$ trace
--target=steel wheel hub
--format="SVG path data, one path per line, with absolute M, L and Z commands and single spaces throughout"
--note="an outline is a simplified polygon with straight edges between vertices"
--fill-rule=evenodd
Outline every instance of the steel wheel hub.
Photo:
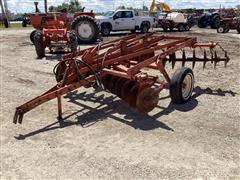
M 93 36 L 93 32 L 91 24 L 90 24 L 87 22 L 83 22 L 79 24 L 78 29 L 78 33 L 82 38 L 87 39 L 88 39 Z
M 188 99 L 191 94 L 193 90 L 193 78 L 192 73 L 191 75 L 190 73 L 186 75 L 183 81 L 182 86 L 182 96 L 184 99 Z

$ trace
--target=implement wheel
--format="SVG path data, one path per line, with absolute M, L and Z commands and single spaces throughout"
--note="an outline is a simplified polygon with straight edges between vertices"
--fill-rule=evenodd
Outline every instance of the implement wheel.
M 41 31 L 36 31 L 34 35 L 34 43 L 36 52 L 38 57 L 41 58 L 45 56 L 45 48 L 43 40 L 43 35 Z
M 194 78 L 193 71 L 189 68 L 183 67 L 178 69 L 177 69 L 173 76 L 171 81 L 170 84 L 170 95 L 173 102 L 179 104 L 187 102 L 191 97 L 193 91 L 194 85 Z

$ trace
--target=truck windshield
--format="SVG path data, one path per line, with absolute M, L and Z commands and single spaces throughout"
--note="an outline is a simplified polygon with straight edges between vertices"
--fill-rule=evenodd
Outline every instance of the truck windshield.
M 104 13 L 103 12 L 103 16 L 112 17 L 114 15 L 114 11 L 108 11 Z

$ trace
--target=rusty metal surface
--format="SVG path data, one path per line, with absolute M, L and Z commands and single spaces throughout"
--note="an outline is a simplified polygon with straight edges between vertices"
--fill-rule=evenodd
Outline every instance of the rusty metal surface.
M 59 115 L 61 118 L 61 103 L 60 99 L 62 95 L 67 93 L 82 86 L 89 86 L 94 82 L 104 89 L 116 95 L 140 111 L 146 113 L 150 111 L 157 105 L 159 92 L 166 87 L 171 80 L 165 68 L 167 64 L 171 63 L 173 68 L 178 61 L 184 66 L 186 62 L 192 62 L 194 68 L 195 64 L 201 62 L 205 68 L 207 62 L 213 63 L 215 67 L 217 63 L 222 62 L 226 65 L 229 60 L 227 52 L 217 43 L 212 42 L 202 43 L 197 42 L 197 38 L 185 37 L 177 37 L 151 34 L 141 35 L 134 34 L 111 41 L 104 42 L 94 47 L 64 55 L 59 65 L 59 72 L 56 76 L 58 83 L 48 91 L 24 104 L 16 108 L 16 112 L 14 118 L 14 123 L 22 123 L 23 115 L 39 105 L 58 97 L 58 103 Z M 161 79 L 157 76 L 141 71 L 146 68 L 159 71 L 163 78 Z M 198 58 L 196 51 L 201 51 L 203 55 Z M 192 56 L 184 51 L 192 51 Z M 176 53 L 181 53 L 181 56 L 177 56 Z

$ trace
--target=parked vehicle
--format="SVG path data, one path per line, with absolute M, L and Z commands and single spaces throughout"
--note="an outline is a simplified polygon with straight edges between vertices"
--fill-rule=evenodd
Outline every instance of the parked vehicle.
M 69 31 L 64 23 L 64 22 L 59 20 L 46 17 L 43 17 L 42 19 L 44 28 L 41 30 L 35 30 L 34 34 L 32 36 L 35 47 L 36 52 L 38 57 L 41 58 L 45 56 L 45 48 L 48 47 L 51 52 L 54 50 L 67 50 L 71 52 L 73 52 L 77 50 L 78 42 L 77 43 L 77 38 L 74 31 L 70 30 Z
M 184 31 L 189 31 L 194 24 L 192 17 L 190 16 L 186 18 L 183 13 L 173 12 L 171 13 L 166 13 L 161 15 L 163 16 L 159 16 L 157 27 L 163 28 L 164 31 L 174 31 L 172 30 L 176 29 L 181 32 Z
M 95 17 L 100 28 L 101 34 L 104 36 L 108 36 L 111 32 L 112 31 L 123 31 L 130 30 L 131 32 L 135 32 L 140 29 L 141 33 L 147 33 L 154 23 L 154 19 L 153 17 L 145 16 L 137 16 L 133 10 L 117 10 L 115 11 L 109 11 L 105 13 L 101 16 L 97 16 Z
M 224 18 L 226 19 L 222 19 L 220 23 L 220 25 L 217 30 L 218 33 L 225 33 L 229 32 L 230 29 L 236 29 L 239 34 L 240 32 L 240 18 Z
M 220 25 L 220 22 L 222 18 L 234 18 L 236 15 L 235 11 L 232 9 L 220 9 L 220 10 L 212 12 L 206 12 L 201 15 L 198 20 L 198 27 L 201 28 L 207 28 L 205 27 L 209 26 L 213 29 L 217 29 Z
M 169 5 L 165 3 L 159 2 L 155 2 L 157 1 L 153 0 L 150 7 L 149 14 L 153 14 L 155 8 L 157 12 L 156 18 L 157 20 L 156 28 L 157 27 L 163 28 L 164 31 L 173 31 L 175 28 L 182 32 L 183 31 L 189 31 L 192 26 L 194 25 L 193 20 L 191 16 L 185 17 L 183 13 L 177 12 L 172 12 Z

